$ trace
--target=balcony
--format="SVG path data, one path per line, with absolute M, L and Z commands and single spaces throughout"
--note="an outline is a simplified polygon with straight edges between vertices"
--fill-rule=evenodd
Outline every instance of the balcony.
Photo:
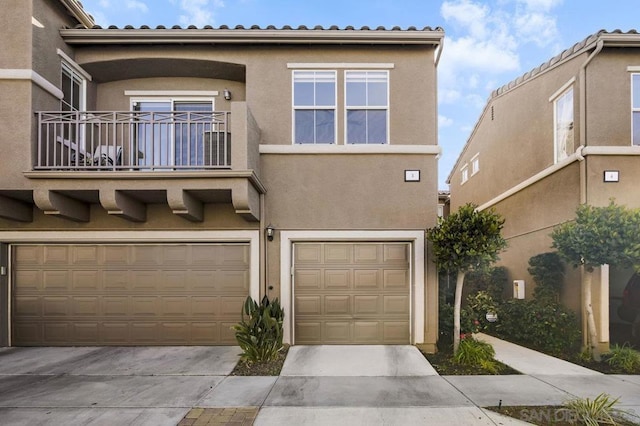
M 82 171 L 96 170 L 106 171 L 214 170 L 231 168 L 230 112 L 194 111 L 175 111 L 153 112 L 129 111 L 100 112 L 86 111 L 58 111 L 54 112 L 38 112 L 38 126 L 37 159 L 33 170 Z
M 147 218 L 147 205 L 166 204 L 175 215 L 194 222 L 203 222 L 206 205 L 231 204 L 237 215 L 249 222 L 259 221 L 259 196 L 267 191 L 260 180 L 259 149 L 261 130 L 245 102 L 232 102 L 230 112 L 194 111 L 58 111 L 37 113 L 37 140 L 33 147 L 31 170 L 21 172 L 27 183 L 0 191 L 0 218 L 23 222 L 34 221 L 32 205 L 46 214 L 78 222 L 91 222 L 91 206 L 99 204 L 111 215 L 135 222 L 145 222 Z M 19 161 L 8 165 L 24 171 Z

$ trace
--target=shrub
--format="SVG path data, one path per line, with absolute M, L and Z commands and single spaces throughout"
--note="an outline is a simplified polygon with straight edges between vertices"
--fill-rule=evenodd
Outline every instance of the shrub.
M 625 412 L 614 407 L 619 402 L 619 398 L 614 399 L 609 395 L 605 393 L 601 393 L 592 400 L 588 398 L 577 398 L 566 402 L 563 406 L 572 411 L 578 421 L 582 424 L 590 426 L 597 426 L 601 424 L 615 425 L 619 424 L 619 420 Z
M 493 267 L 486 270 L 478 270 L 469 272 L 465 277 L 465 287 L 469 295 L 471 295 L 477 292 L 485 292 L 494 300 L 498 302 L 502 301 L 504 290 L 508 284 L 509 281 L 507 269 L 504 267 Z
M 541 303 L 535 300 L 511 300 L 502 304 L 498 309 L 498 320 L 492 328 L 494 334 L 509 341 L 527 346 L 554 355 L 573 353 L 577 351 L 580 339 L 580 327 L 574 313 L 555 302 Z
M 559 255 L 555 252 L 550 252 L 537 255 L 530 258 L 528 271 L 536 283 L 533 293 L 534 298 L 540 301 L 558 301 L 563 284 L 564 276 L 564 265 Z
M 249 296 L 245 301 L 242 308 L 242 321 L 231 328 L 235 330 L 236 339 L 243 352 L 240 357 L 247 362 L 258 362 L 271 361 L 276 359 L 279 351 L 283 348 L 283 327 L 284 311 L 277 298 L 271 303 L 266 295 L 259 304 Z
M 471 337 L 466 337 L 461 339 L 458 351 L 454 356 L 454 361 L 460 364 L 470 366 L 475 366 L 483 368 L 494 374 L 498 372 L 500 368 L 494 359 L 495 353 L 493 347 L 489 344 L 485 342 L 479 341 Z
M 622 371 L 626 373 L 633 373 L 640 369 L 640 352 L 633 349 L 626 344 L 620 346 L 616 344 L 612 346 L 610 352 L 605 355 L 605 359 L 608 364 L 614 368 Z

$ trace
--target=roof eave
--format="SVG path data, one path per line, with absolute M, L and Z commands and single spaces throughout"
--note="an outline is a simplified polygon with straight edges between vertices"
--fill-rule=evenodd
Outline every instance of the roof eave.
M 439 30 L 427 31 L 374 31 L 326 30 L 245 30 L 231 29 L 227 30 L 215 29 L 118 29 L 62 29 L 60 33 L 66 43 L 78 45 L 87 44 L 95 45 L 100 44 L 379 44 L 430 45 L 437 46 L 441 44 L 444 37 L 444 31 Z
M 93 17 L 86 12 L 77 0 L 59 0 L 62 4 L 78 21 L 82 25 L 86 28 L 92 28 L 95 24 Z

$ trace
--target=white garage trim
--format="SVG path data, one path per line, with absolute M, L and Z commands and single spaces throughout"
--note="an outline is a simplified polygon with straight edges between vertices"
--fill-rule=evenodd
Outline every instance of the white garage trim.
M 260 300 L 259 275 L 260 268 L 259 241 L 260 232 L 256 230 L 216 231 L 68 231 L 14 231 L 0 232 L 0 241 L 7 244 L 28 243 L 91 243 L 96 244 L 119 243 L 187 243 L 250 243 L 250 296 L 256 300 Z M 9 293 L 9 301 L 13 295 Z M 11 289 L 11 281 L 8 288 Z
M 294 318 L 292 302 L 293 298 L 292 276 L 293 266 L 293 243 L 310 241 L 323 242 L 343 241 L 348 242 L 366 242 L 370 241 L 383 242 L 410 242 L 412 248 L 411 263 L 411 344 L 424 344 L 425 298 L 425 235 L 423 230 L 419 231 L 281 231 L 280 255 L 281 261 L 281 301 L 285 312 L 284 333 L 284 342 L 290 344 L 293 340 L 293 331 Z

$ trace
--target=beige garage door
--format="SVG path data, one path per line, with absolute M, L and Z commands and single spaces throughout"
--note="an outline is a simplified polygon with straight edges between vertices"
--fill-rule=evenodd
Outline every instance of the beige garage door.
M 295 243 L 294 248 L 294 280 L 295 344 L 410 344 L 410 285 L 409 244 L 403 243 Z
M 13 346 L 119 345 L 192 345 L 235 344 L 235 339 L 230 327 L 239 320 L 242 303 L 249 293 L 249 247 L 245 244 L 83 245 L 20 245 L 13 248 Z

